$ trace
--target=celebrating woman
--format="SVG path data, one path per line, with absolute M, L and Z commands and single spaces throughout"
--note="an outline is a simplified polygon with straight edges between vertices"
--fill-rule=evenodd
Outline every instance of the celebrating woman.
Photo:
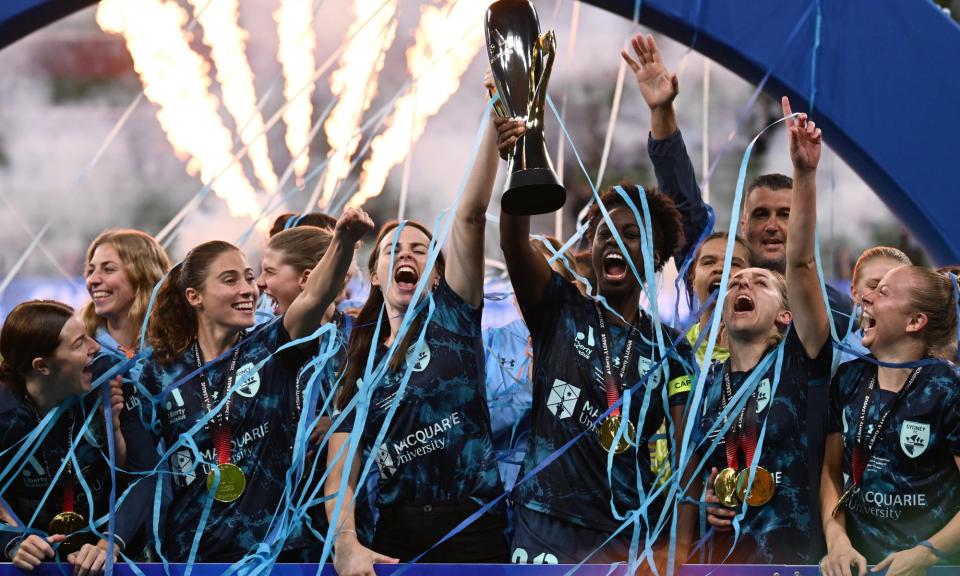
M 957 319 L 955 297 L 951 281 L 940 273 L 918 266 L 900 266 L 886 273 L 876 288 L 862 295 L 863 343 L 871 357 L 842 364 L 833 380 L 831 417 L 821 486 L 821 512 L 829 552 L 820 565 L 825 575 L 849 575 L 853 565 L 864 575 L 868 563 L 890 575 L 921 574 L 941 560 L 954 565 L 960 560 L 960 375 L 954 365 L 931 357 L 955 338 Z
M 105 525 L 97 525 L 101 540 L 90 531 L 95 521 L 109 513 L 110 473 L 106 427 L 97 405 L 98 393 L 85 397 L 93 379 L 92 362 L 100 346 L 85 333 L 83 322 L 68 305 L 53 301 L 34 300 L 17 305 L 9 314 L 0 333 L 1 375 L 3 392 L 0 397 L 0 466 L 8 465 L 17 445 L 43 424 L 47 433 L 26 457 L 3 496 L 19 519 L 20 527 L 47 533 L 46 537 L 26 532 L 18 536 L 15 531 L 4 531 L 1 543 L 8 559 L 21 569 L 31 570 L 54 557 L 53 545 L 59 545 L 60 558 L 72 564 L 77 575 L 100 571 L 105 563 L 108 544 Z M 116 513 L 114 555 L 126 546 L 144 521 L 147 503 L 153 484 L 150 476 L 138 482 Z M 138 421 L 120 421 L 123 399 L 119 383 L 112 381 L 110 397 L 116 452 L 120 452 L 125 432 Z M 151 470 L 153 461 L 133 458 L 115 464 L 136 473 Z
M 234 562 L 266 541 L 283 493 L 291 463 L 292 420 L 286 410 L 295 391 L 297 373 L 310 351 L 286 344 L 315 332 L 339 290 L 339 281 L 350 264 L 356 243 L 373 226 L 368 216 L 360 210 L 347 210 L 339 220 L 329 248 L 282 316 L 251 331 L 258 292 L 254 274 L 241 251 L 227 242 L 213 241 L 196 246 L 170 273 L 159 291 L 147 334 L 154 353 L 144 369 L 142 384 L 158 414 L 158 427 L 173 468 L 173 492 L 163 536 L 165 554 L 172 560 L 187 561 L 195 541 L 197 562 Z M 202 526 L 205 506 L 212 497 L 211 512 Z M 277 537 L 268 543 L 276 554 L 281 543 Z
M 410 560 L 429 550 L 420 562 L 506 562 L 505 517 L 503 506 L 489 511 L 442 544 L 433 545 L 486 502 L 503 493 L 493 446 L 486 398 L 481 328 L 483 290 L 485 214 L 493 186 L 498 161 L 494 128 L 486 127 L 482 147 L 453 220 L 447 261 L 440 252 L 433 266 L 427 264 L 433 235 L 424 225 L 411 221 L 387 223 L 381 230 L 368 263 L 372 291 L 359 314 L 350 339 L 347 363 L 336 398 L 339 410 L 350 410 L 329 443 L 330 472 L 326 493 L 340 493 L 340 499 L 327 501 L 328 516 L 335 528 L 335 566 L 340 576 L 373 575 L 372 563 Z M 348 461 L 345 446 L 351 431 L 360 435 L 360 444 L 376 454 L 378 483 L 376 504 L 379 514 L 372 550 L 361 545 L 356 538 L 352 498 L 360 462 L 358 455 Z M 370 399 L 364 418 L 358 418 L 354 396 Z M 406 314 L 415 320 L 401 331 Z M 421 284 L 424 298 L 413 300 Z M 384 427 L 383 440 L 373 444 Z M 373 371 L 383 375 L 371 381 Z M 342 475 L 349 464 L 349 477 Z
M 826 414 L 817 411 L 819 390 L 828 385 L 831 363 L 828 317 L 814 260 L 816 212 L 816 171 L 820 156 L 821 138 L 819 129 L 803 115 L 787 123 L 794 173 L 785 279 L 776 272 L 759 268 L 744 269 L 730 279 L 722 310 L 730 359 L 711 368 L 701 420 L 701 442 L 699 449 L 713 468 L 707 493 L 708 521 L 714 528 L 710 543 L 712 562 L 808 564 L 819 559 L 824 544 L 816 522 L 819 466 L 822 456 L 822 429 Z M 739 523 L 739 538 L 733 539 L 732 522 Z M 788 100 L 783 99 L 784 115 L 791 115 Z

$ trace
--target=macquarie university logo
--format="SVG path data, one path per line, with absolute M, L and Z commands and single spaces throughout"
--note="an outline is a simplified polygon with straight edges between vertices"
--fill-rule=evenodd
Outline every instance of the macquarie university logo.
M 911 458 L 916 458 L 926 451 L 929 445 L 930 424 L 917 422 L 908 420 L 904 420 L 900 433 L 900 446 L 904 453 Z
M 556 378 L 547 400 L 547 407 L 558 419 L 563 420 L 573 415 L 581 390 L 577 387 L 568 383 Z

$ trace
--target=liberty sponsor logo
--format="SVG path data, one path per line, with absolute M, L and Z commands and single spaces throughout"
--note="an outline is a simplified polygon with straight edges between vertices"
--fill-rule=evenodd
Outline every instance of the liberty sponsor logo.
M 21 471 L 22 480 L 27 488 L 37 488 L 49 485 L 50 480 L 45 469 L 41 464 L 36 455 L 33 455 L 28 458 Z
M 453 428 L 463 425 L 459 412 L 454 412 L 437 421 L 412 432 L 396 441 L 384 442 L 377 451 L 376 460 L 382 478 L 386 479 L 395 474 L 400 465 L 408 463 L 417 458 L 446 448 L 448 444 L 446 436 Z
M 757 401 L 757 406 L 756 411 L 759 413 L 766 409 L 769 404 L 771 397 L 771 384 L 769 378 L 764 378 L 758 385 L 756 393 Z
M 567 383 L 559 379 L 556 379 L 546 402 L 548 410 L 561 420 L 565 419 L 573 415 L 581 390 L 576 386 Z
M 185 401 L 179 388 L 176 388 L 171 391 L 165 404 L 165 408 L 167 413 L 167 419 L 171 424 L 179 422 L 185 419 Z
M 594 331 L 592 326 L 588 326 L 588 330 L 586 334 L 578 331 L 574 341 L 574 346 L 577 351 L 583 358 L 588 359 L 591 357 L 595 344 Z
M 916 458 L 925 452 L 929 445 L 930 428 L 930 424 L 905 420 L 901 426 L 900 435 L 900 444 L 901 448 L 906 455 L 911 458 Z
M 255 365 L 252 363 L 248 363 L 238 369 L 236 375 L 236 381 L 241 383 L 236 389 L 236 393 L 246 398 L 253 398 L 258 392 L 261 384 L 260 377 Z
M 412 372 L 421 372 L 427 368 L 431 360 L 431 350 L 424 340 L 408 347 L 406 354 L 406 361 L 408 366 L 412 365 Z

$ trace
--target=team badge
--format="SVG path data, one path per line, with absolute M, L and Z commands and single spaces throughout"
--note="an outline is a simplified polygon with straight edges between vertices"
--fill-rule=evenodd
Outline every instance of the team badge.
M 769 378 L 764 378 L 758 385 L 756 394 L 757 396 L 757 407 L 756 409 L 758 413 L 766 409 L 769 404 L 771 396 L 771 384 Z
M 925 452 L 929 445 L 930 441 L 930 424 L 905 420 L 901 426 L 900 437 L 900 446 L 904 453 L 911 458 L 916 458 Z
M 427 368 L 431 360 L 431 350 L 425 341 L 419 342 L 409 347 L 406 353 L 406 360 L 408 365 L 412 364 L 412 372 L 421 372 Z
M 236 391 L 237 394 L 247 398 L 253 398 L 258 393 L 260 386 L 260 377 L 255 365 L 252 363 L 248 363 L 237 369 L 236 378 L 240 384 Z
M 645 377 L 654 367 L 654 363 L 651 359 L 646 358 L 641 355 L 638 359 L 638 369 L 640 377 L 641 378 Z M 653 387 L 657 387 L 659 385 L 661 377 L 661 370 L 658 368 L 647 380 L 647 384 Z

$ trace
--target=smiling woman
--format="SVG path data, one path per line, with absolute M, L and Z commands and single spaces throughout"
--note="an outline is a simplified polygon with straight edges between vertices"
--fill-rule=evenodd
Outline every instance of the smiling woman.
M 339 291 L 359 238 L 373 227 L 368 215 L 359 210 L 347 210 L 338 222 L 330 245 L 282 316 L 247 332 L 255 324 L 255 303 L 259 294 L 254 273 L 240 249 L 223 241 L 206 242 L 192 249 L 181 263 L 174 267 L 158 291 L 153 315 L 148 322 L 148 337 L 154 353 L 143 369 L 141 403 L 157 413 L 160 438 L 176 452 L 171 501 L 163 503 L 168 512 L 161 536 L 166 556 L 177 561 L 191 561 L 192 543 L 198 543 L 195 559 L 202 562 L 235 562 L 265 540 L 286 485 L 285 477 L 292 464 L 291 446 L 297 429 L 286 408 L 293 403 L 299 370 L 309 356 L 303 347 L 282 347 L 317 330 Z M 205 525 L 203 511 L 210 497 L 216 501 Z M 185 447 L 188 436 L 196 451 Z
M 103 566 L 108 546 L 106 534 L 99 540 L 91 531 L 92 520 L 110 512 L 110 465 L 132 472 L 148 470 L 138 461 L 125 461 L 118 456 L 114 463 L 105 458 L 107 429 L 97 410 L 98 394 L 90 394 L 93 360 L 100 346 L 85 332 L 83 323 L 69 306 L 55 301 L 35 301 L 21 303 L 10 312 L 0 333 L 0 352 L 4 358 L 0 370 L 0 388 L 8 393 L 0 394 L 0 468 L 12 464 L 12 449 L 36 431 L 43 418 L 48 426 L 23 473 L 12 476 L 2 494 L 20 520 L 22 533 L 6 527 L 0 545 L 5 557 L 22 569 L 32 570 L 55 556 L 53 546 L 58 545 L 59 557 L 73 565 L 75 573 L 98 572 Z M 121 549 L 130 555 L 136 552 L 127 547 L 141 526 L 154 480 L 149 478 L 137 484 L 116 511 L 114 554 Z M 118 382 L 110 386 L 115 454 L 135 423 L 120 422 L 123 401 Z M 119 486 L 113 486 L 121 495 L 126 479 L 118 473 Z M 48 534 L 45 539 L 36 532 Z

